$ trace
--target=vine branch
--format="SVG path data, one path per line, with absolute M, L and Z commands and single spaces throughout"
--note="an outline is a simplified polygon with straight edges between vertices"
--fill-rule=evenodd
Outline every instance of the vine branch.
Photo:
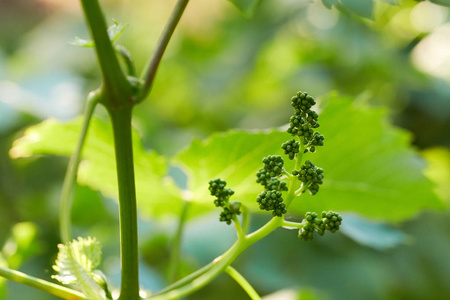
M 252 300 L 261 300 L 261 298 L 256 291 L 244 277 L 235 269 L 230 265 L 224 271 L 228 274 L 242 287 Z
M 64 180 L 60 200 L 60 233 L 62 242 L 65 243 L 72 241 L 71 232 L 71 225 L 70 218 L 73 196 L 73 191 L 76 183 L 77 173 L 82 151 L 85 141 L 86 141 L 88 129 L 96 106 L 101 98 L 101 94 L 97 91 L 89 93 L 84 114 L 84 118 L 82 127 L 75 151 L 71 156 Z
M 63 299 L 72 300 L 89 300 L 83 293 L 43 280 L 26 274 L 18 271 L 6 268 L 0 267 L 0 276 L 4 277 L 7 279 L 35 288 L 53 295 L 59 297 Z
M 158 68 L 164 53 L 178 23 L 181 18 L 184 11 L 189 1 L 190 0 L 178 0 L 174 9 L 169 19 L 166 24 L 154 50 L 153 54 L 142 74 L 141 78 L 143 79 L 144 83 L 137 98 L 138 101 L 142 101 L 149 93 L 151 89 Z

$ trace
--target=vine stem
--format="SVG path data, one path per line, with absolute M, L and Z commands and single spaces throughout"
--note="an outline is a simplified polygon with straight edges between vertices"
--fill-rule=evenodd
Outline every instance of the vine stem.
M 119 300 L 135 300 L 140 299 L 139 295 L 138 248 L 137 214 L 135 184 L 133 158 L 131 125 L 132 111 L 132 105 L 116 109 L 108 109 L 113 127 L 117 174 L 119 193 L 120 242 L 120 257 L 122 273 L 121 274 L 121 291 Z
M 132 95 L 132 88 L 121 68 L 112 44 L 108 35 L 106 22 L 98 0 L 81 0 L 82 7 L 93 39 L 95 43 L 95 48 L 99 64 L 102 72 L 103 80 L 103 86 L 102 88 L 105 95 L 103 99 L 108 106 L 118 107 L 129 102 Z
M 285 200 L 286 208 L 288 208 L 292 202 L 296 195 L 296 188 L 295 188 L 298 183 L 298 181 L 297 176 L 290 175 L 289 178 L 289 185 L 288 190 L 289 192 Z M 294 170 L 299 170 L 303 159 L 303 153 L 305 149 L 305 146 L 301 138 L 299 140 L 300 144 L 299 151 L 295 157 L 295 163 Z
M 225 272 L 231 276 L 245 291 L 250 297 L 253 300 L 261 300 L 261 298 L 255 290 L 245 278 L 235 269 L 230 265 L 225 270 Z
M 89 126 L 96 106 L 101 98 L 101 94 L 97 91 L 89 93 L 84 114 L 84 118 L 82 127 L 75 151 L 71 156 L 64 180 L 60 200 L 60 233 L 62 242 L 66 243 L 71 241 L 71 224 L 70 219 L 73 196 L 73 192 L 76 182 L 78 168 L 84 144 L 86 140 Z
M 0 276 L 4 277 L 8 279 L 40 290 L 61 298 L 69 300 L 89 300 L 83 293 L 43 280 L 26 274 L 18 271 L 6 268 L 0 267 Z
M 165 26 L 152 55 L 143 72 L 141 78 L 143 79 L 144 83 L 137 97 L 138 101 L 143 100 L 149 93 L 151 89 L 158 68 L 164 53 L 176 27 L 180 20 L 187 5 L 190 0 L 178 0 L 174 9 L 173 10 L 171 15 Z
M 181 251 L 181 243 L 183 231 L 187 215 L 188 210 L 190 203 L 189 201 L 184 201 L 181 211 L 176 232 L 172 244 L 172 249 L 169 264 L 169 282 L 173 282 L 176 281 L 178 274 L 178 267 L 180 259 Z

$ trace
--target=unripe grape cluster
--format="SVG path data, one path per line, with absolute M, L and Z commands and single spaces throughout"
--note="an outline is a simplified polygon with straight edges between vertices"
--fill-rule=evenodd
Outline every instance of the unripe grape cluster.
M 237 201 L 230 203 L 229 207 L 224 207 L 222 212 L 220 213 L 219 220 L 223 222 L 226 222 L 229 226 L 231 223 L 234 215 L 238 215 L 242 212 L 240 211 L 241 203 Z
M 315 147 L 319 146 L 323 146 L 324 137 L 317 132 L 313 131 L 320 126 L 318 121 L 318 114 L 311 109 L 316 103 L 313 97 L 304 92 L 299 91 L 291 100 L 291 104 L 295 110 L 295 114 L 290 119 L 290 126 L 287 131 L 289 133 L 294 136 L 298 136 L 302 141 L 305 148 L 304 152 L 315 152 Z
M 225 187 L 227 182 L 218 178 L 209 181 L 209 190 L 212 196 L 214 196 L 217 198 L 213 201 L 216 207 L 223 207 L 223 210 L 219 216 L 219 220 L 227 223 L 228 225 L 231 224 L 233 217 L 240 214 L 240 209 L 241 203 L 237 201 L 229 203 L 229 199 L 234 193 L 234 191 Z
M 287 184 L 279 179 L 284 169 L 284 161 L 280 155 L 271 155 L 262 159 L 264 166 L 257 173 L 257 178 L 256 182 L 264 186 L 266 189 L 257 196 L 257 201 L 261 210 L 272 211 L 272 215 L 280 217 L 287 212 L 285 204 L 283 202 L 282 191 L 288 191 Z
M 340 214 L 337 213 L 332 211 L 327 212 L 323 211 L 322 214 L 323 221 L 325 225 L 325 229 L 333 233 L 339 230 L 340 226 L 342 222 L 342 218 Z
M 225 187 L 227 183 L 219 178 L 212 180 L 209 181 L 209 188 L 208 188 L 212 196 L 218 197 L 217 198 L 214 202 L 217 208 L 218 207 L 222 207 L 227 203 L 230 196 L 234 194 L 234 191 Z
M 298 178 L 302 183 L 308 187 L 309 192 L 313 195 L 317 193 L 319 189 L 319 185 L 323 183 L 323 179 L 324 177 L 323 173 L 323 169 L 318 167 L 314 165 L 311 161 L 307 160 L 304 165 L 302 165 L 300 170 L 295 170 L 291 173 Z
M 301 240 L 306 241 L 313 240 L 315 230 L 319 235 L 323 236 L 326 230 L 327 230 L 333 233 L 339 230 L 340 226 L 342 222 L 342 217 L 338 213 L 331 211 L 327 212 L 323 211 L 322 214 L 322 219 L 318 218 L 317 213 L 313 212 L 307 212 L 303 221 L 303 227 L 299 231 L 298 236 Z

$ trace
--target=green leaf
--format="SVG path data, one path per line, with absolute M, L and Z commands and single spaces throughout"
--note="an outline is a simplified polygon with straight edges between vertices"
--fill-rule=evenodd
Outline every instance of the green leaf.
M 373 15 L 374 4 L 373 0 L 340 0 L 342 6 L 349 10 L 349 11 L 358 15 L 365 18 L 372 19 Z
M 108 35 L 111 41 L 113 42 L 117 40 L 126 28 L 128 25 L 124 23 L 120 23 L 114 20 L 114 24 L 109 27 L 108 28 Z
M 118 21 L 112 21 L 115 23 L 109 27 L 107 31 L 108 31 L 108 35 L 111 41 L 112 42 L 113 42 L 119 38 L 119 37 L 123 32 L 127 26 L 127 24 L 116 22 Z M 78 37 L 75 37 L 74 40 L 70 41 L 69 44 L 80 47 L 95 47 L 95 45 L 94 41 L 90 40 L 82 39 Z
M 40 249 L 39 245 L 37 241 L 38 229 L 36 224 L 29 222 L 23 222 L 15 224 L 12 228 L 12 233 L 11 237 L 7 240 L 3 249 L 3 253 L 7 259 L 9 268 L 17 269 L 26 259 L 38 253 Z
M 76 37 L 71 41 L 68 43 L 71 45 L 81 47 L 91 48 L 95 47 L 95 45 L 94 41 L 90 40 L 83 39 L 78 37 Z
M 447 204 L 450 203 L 450 148 L 446 147 L 436 147 L 434 148 L 429 148 L 421 152 L 425 158 L 428 164 L 428 166 L 425 172 L 426 176 L 436 184 L 435 191 L 441 198 L 445 200 Z
M 325 210 L 348 211 L 358 212 L 368 217 L 382 220 L 397 221 L 413 216 L 423 209 L 441 209 L 444 205 L 433 192 L 433 185 L 423 174 L 425 162 L 410 145 L 411 137 L 409 133 L 393 126 L 387 120 L 387 109 L 373 108 L 361 103 L 354 103 L 348 99 L 329 97 L 328 104 L 319 118 L 320 126 L 319 130 L 325 137 L 325 146 L 318 149 L 317 153 L 305 155 L 309 159 L 324 169 L 325 178 L 323 186 L 317 195 L 313 196 L 305 194 L 301 200 L 293 203 L 293 209 L 298 212 L 306 210 L 320 211 Z
M 170 177 L 166 177 L 167 169 L 167 160 L 153 151 L 147 151 L 143 148 L 137 133 L 133 131 L 133 146 L 135 165 L 136 187 L 138 209 L 141 216 L 150 218 L 178 214 L 181 209 L 181 192 Z M 117 199 L 117 179 L 112 130 L 110 123 L 94 118 L 91 123 L 78 173 L 78 182 L 100 191 L 106 196 Z M 26 130 L 24 136 L 13 143 L 13 147 L 10 151 L 10 156 L 14 158 L 27 157 L 40 154 L 70 156 L 75 148 L 81 127 L 82 117 L 70 122 L 64 123 L 51 119 L 45 121 Z
M 262 167 L 262 158 L 268 155 L 281 152 L 280 143 L 289 135 L 278 132 L 268 133 L 270 132 L 256 131 L 251 133 L 240 131 L 230 131 L 226 133 L 216 134 L 204 141 L 194 140 L 188 149 L 181 152 L 173 159 L 173 163 L 178 165 L 188 175 L 188 188 L 192 193 L 192 201 L 213 208 L 213 202 L 214 198 L 210 195 L 208 188 L 209 179 L 220 178 L 227 181 L 227 187 L 235 190 L 235 195 L 231 197 L 232 201 L 242 201 L 248 207 L 255 211 L 259 211 L 256 201 L 256 196 L 262 191 L 260 185 L 256 184 L 256 171 Z
M 261 1 L 262 0 L 228 0 L 232 3 L 242 12 L 245 16 L 250 17 L 255 13 L 257 7 Z
M 304 194 L 291 205 L 289 212 L 302 214 L 306 211 L 334 210 L 339 212 L 354 211 L 371 218 L 393 221 L 403 220 L 426 208 L 442 208 L 443 204 L 433 193 L 431 184 L 422 173 L 424 162 L 411 147 L 409 134 L 390 125 L 386 120 L 386 110 L 371 108 L 361 104 L 356 104 L 349 100 L 335 98 L 330 100 L 319 119 L 321 126 L 319 130 L 325 137 L 325 146 L 317 149 L 317 153 L 305 155 L 305 159 L 309 159 L 318 166 L 324 168 L 325 182 L 316 196 Z M 209 179 L 220 177 L 228 182 L 227 187 L 236 191 L 231 199 L 240 201 L 255 212 L 261 212 L 256 206 L 256 196 L 263 190 L 255 181 L 255 172 L 262 167 L 261 159 L 270 154 L 282 154 L 280 145 L 292 137 L 287 133 L 278 131 L 264 132 L 245 132 L 231 131 L 224 134 L 216 134 L 204 141 L 195 140 L 189 148 L 181 152 L 174 160 L 188 174 L 188 188 L 192 193 L 193 201 L 214 209 L 213 197 L 209 195 L 208 184 Z M 285 157 L 287 171 L 292 170 L 294 164 Z
M 52 268 L 59 273 L 51 277 L 65 284 L 74 284 L 80 286 L 85 294 L 92 300 L 101 300 L 105 299 L 103 289 L 94 280 L 92 273 L 96 267 L 98 267 L 101 261 L 101 246 L 99 242 L 91 238 L 84 239 L 80 237 L 78 239 L 64 245 L 60 243 L 58 246 L 59 250 L 55 264 Z

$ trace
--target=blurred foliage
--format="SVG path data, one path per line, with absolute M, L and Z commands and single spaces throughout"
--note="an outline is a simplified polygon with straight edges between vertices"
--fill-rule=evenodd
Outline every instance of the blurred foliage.
M 383 110 L 370 108 L 366 105 L 334 96 L 324 99 L 323 111 L 320 117 L 321 131 L 326 137 L 326 147 L 318 149 L 318 153 L 304 155 L 326 170 L 326 180 L 319 195 L 312 197 L 306 193 L 291 206 L 290 212 L 301 215 L 308 211 L 333 210 L 355 212 L 373 218 L 389 221 L 403 220 L 426 208 L 443 208 L 442 202 L 433 194 L 431 183 L 422 175 L 423 164 L 418 155 L 409 148 L 410 135 L 385 123 Z M 194 140 L 190 147 L 175 156 L 174 161 L 187 175 L 187 190 L 191 204 L 190 213 L 196 215 L 215 209 L 206 186 L 211 178 L 224 178 L 236 193 L 237 198 L 252 212 L 261 212 L 255 200 L 262 188 L 255 183 L 255 173 L 262 165 L 261 158 L 273 154 L 282 154 L 280 145 L 291 137 L 283 131 L 259 132 L 231 131 L 224 134 L 212 136 L 206 141 Z M 140 215 L 152 219 L 163 216 L 177 216 L 181 210 L 182 198 L 180 190 L 167 175 L 167 160 L 153 151 L 145 152 L 136 133 L 133 140 L 138 208 Z M 79 170 L 79 183 L 100 191 L 107 197 L 117 198 L 117 180 L 115 171 L 114 155 L 111 125 L 94 118 Z M 74 150 L 81 126 L 81 121 L 78 117 L 74 122 L 59 123 L 50 119 L 27 129 L 22 137 L 15 141 L 10 152 L 12 158 L 28 157 L 32 155 L 48 154 L 69 156 Z M 294 169 L 293 162 L 284 157 L 287 171 Z
M 288 98 L 298 90 L 307 90 L 319 99 L 334 90 L 371 105 L 388 107 L 393 122 L 412 132 L 412 141 L 429 163 L 426 174 L 436 185 L 436 193 L 447 202 L 450 198 L 449 158 L 450 136 L 450 28 L 447 1 L 346 1 L 265 0 L 256 5 L 253 18 L 243 17 L 229 1 L 196 0 L 190 3 L 164 58 L 151 95 L 135 111 L 134 125 L 144 142 L 144 152 L 156 150 L 155 155 L 173 155 L 188 145 L 193 138 L 204 138 L 214 132 L 232 128 L 259 129 L 283 126 L 291 114 Z M 99 85 L 100 77 L 92 48 L 81 49 L 68 44 L 75 36 L 88 37 L 78 2 L 51 0 L 2 0 L 0 12 L 0 247 L 14 240 L 14 224 L 28 224 L 39 231 L 27 230 L 24 237 L 34 235 L 31 244 L 22 243 L 12 255 L 21 271 L 50 280 L 58 242 L 58 197 L 67 162 L 65 158 L 43 156 L 14 160 L 7 156 L 13 140 L 22 135 L 24 129 L 50 117 L 65 120 L 78 116 L 83 105 L 82 96 Z M 263 294 L 294 288 L 322 299 L 449 299 L 450 260 L 447 254 L 450 250 L 450 214 L 446 213 L 426 212 L 407 222 L 375 232 L 382 243 L 394 238 L 390 229 L 406 234 L 390 247 L 380 248 L 363 242 L 374 238 L 373 228 L 349 237 L 344 234 L 326 236 L 311 243 L 300 243 L 293 231 L 280 230 L 251 248 L 233 265 Z M 128 24 L 128 28 L 119 40 L 133 53 L 138 71 L 143 68 L 175 1 L 102 0 L 109 18 Z M 76 234 L 96 236 L 104 246 L 104 269 L 114 285 L 118 286 L 117 206 L 88 187 L 77 187 L 73 217 Z M 227 248 L 235 238 L 233 229 L 220 225 L 215 214 L 189 222 L 183 246 L 186 272 L 207 263 Z M 175 224 L 167 220 L 162 223 L 140 221 L 142 281 L 145 288 L 156 289 L 163 287 L 166 258 Z M 247 299 L 245 293 L 225 274 L 194 295 L 190 299 L 206 299 L 213 294 L 215 299 Z M 55 299 L 46 294 L 8 281 L 7 299 Z M 107 174 L 97 174 L 113 179 L 113 163 L 112 159 Z M 1 252 L 0 265 L 8 264 L 9 256 Z M 258 215 L 252 224 L 255 228 L 266 219 Z M 339 2 L 346 7 L 326 8 L 325 2 L 330 5 Z M 61 146 L 70 149 L 70 141 L 61 140 Z M 106 113 L 100 109 L 97 116 L 105 119 Z M 245 6 L 254 1 L 235 1 Z M 5 292 L 0 281 L 0 295 Z M 179 183 L 184 180 L 182 176 L 176 176 Z M 115 193 L 109 186 L 109 197 Z M 363 132 L 354 139 L 364 138 Z
M 145 151 L 136 132 L 133 136 L 133 147 L 135 162 L 136 186 L 139 209 L 140 213 L 148 218 L 178 213 L 181 209 L 181 192 L 171 179 L 166 177 L 168 169 L 166 158 L 158 155 L 153 151 Z M 108 197 L 117 198 L 117 181 L 112 128 L 110 124 L 99 119 L 93 119 L 83 154 L 84 159 L 80 164 L 78 175 L 79 182 L 101 192 Z M 27 157 L 38 154 L 48 154 L 70 156 L 75 148 L 81 128 L 82 121 L 81 117 L 71 122 L 60 123 L 52 119 L 47 120 L 26 130 L 24 136 L 14 142 L 9 155 L 14 158 Z

